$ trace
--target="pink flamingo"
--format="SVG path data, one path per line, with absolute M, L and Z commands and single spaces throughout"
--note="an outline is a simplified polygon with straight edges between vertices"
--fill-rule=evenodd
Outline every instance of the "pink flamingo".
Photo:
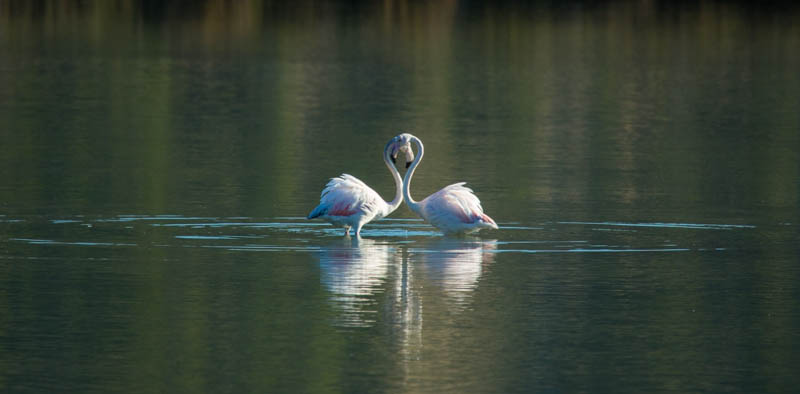
M 406 202 L 411 209 L 426 221 L 441 230 L 444 234 L 471 233 L 486 228 L 498 229 L 497 224 L 488 215 L 484 214 L 480 201 L 473 193 L 471 189 L 464 186 L 465 182 L 458 183 L 447 186 L 419 202 L 414 201 L 411 197 L 409 191 L 411 178 L 424 153 L 423 145 L 420 139 L 408 133 L 398 135 L 395 139 L 399 139 L 400 151 L 404 151 L 412 162 L 403 179 L 403 194 Z M 410 144 L 412 141 L 417 145 L 418 155 L 414 160 Z
M 398 171 L 393 164 L 400 149 L 400 139 L 396 137 L 388 142 L 384 150 L 383 157 L 385 163 L 391 172 L 396 184 L 396 197 L 390 202 L 385 202 L 378 193 L 354 176 L 346 174 L 331 179 L 326 185 L 321 194 L 319 205 L 308 215 L 308 219 L 319 218 L 326 220 L 335 226 L 345 227 L 345 236 L 349 236 L 351 226 L 355 229 L 356 236 L 360 238 L 360 231 L 363 225 L 373 220 L 377 220 L 387 216 L 399 207 L 402 202 L 402 182 Z M 404 149 L 408 159 L 407 166 L 413 158 L 413 154 L 410 150 Z

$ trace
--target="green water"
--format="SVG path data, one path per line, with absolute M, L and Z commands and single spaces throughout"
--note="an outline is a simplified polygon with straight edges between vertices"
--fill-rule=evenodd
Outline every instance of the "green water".
M 0 1 L 0 392 L 46 392 L 232 392 L 790 392 L 799 385 L 800 298 L 800 11 L 787 6 L 755 6 L 734 2 L 671 5 L 659 2 L 481 6 L 464 2 L 301 4 L 211 1 L 197 3 Z M 306 220 L 328 178 L 346 173 L 359 177 L 390 201 L 395 188 L 380 155 L 386 141 L 403 130 L 425 142 L 425 158 L 416 172 L 412 193 L 418 200 L 446 185 L 465 180 L 502 229 L 463 239 L 445 238 L 403 206 L 387 219 L 365 225 L 360 241 L 323 222 Z

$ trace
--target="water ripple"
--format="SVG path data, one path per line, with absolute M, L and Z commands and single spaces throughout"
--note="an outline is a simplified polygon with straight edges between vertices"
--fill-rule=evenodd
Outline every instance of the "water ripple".
M 557 222 L 558 224 L 577 225 L 588 225 L 632 227 L 672 228 L 698 229 L 717 230 L 728 230 L 746 228 L 754 228 L 757 226 L 751 225 L 714 224 L 681 223 L 662 223 L 658 222 L 650 223 L 637 223 L 615 222 L 592 222 L 570 221 L 566 221 L 564 222 Z
M 0 242 L 25 244 L 37 246 L 115 247 L 202 248 L 232 251 L 263 252 L 283 251 L 304 252 L 318 251 L 320 243 L 342 238 L 343 230 L 323 222 L 309 221 L 302 217 L 289 216 L 272 218 L 183 216 L 179 215 L 118 215 L 110 217 L 90 217 L 77 215 L 69 217 L 47 218 L 0 216 L 0 220 L 8 237 Z M 420 219 L 398 219 L 384 219 L 368 225 L 362 231 L 362 238 L 384 241 L 396 246 L 408 245 L 409 252 L 425 255 L 434 253 L 443 257 L 460 253 L 463 248 L 481 244 L 482 253 L 497 254 L 520 253 L 528 254 L 583 253 L 642 253 L 717 252 L 730 250 L 739 247 L 735 239 L 751 233 L 728 231 L 756 229 L 755 225 L 664 222 L 575 221 L 559 221 L 538 225 L 508 221 L 500 231 L 480 233 L 502 238 L 498 240 L 486 240 L 475 236 L 453 240 L 460 245 L 453 252 L 436 247 L 431 249 L 414 244 L 422 240 L 451 240 Z M 718 234 L 703 236 L 693 230 L 725 230 L 728 235 Z M 762 227 L 763 232 L 787 227 L 783 226 Z M 263 240 L 257 244 L 252 240 Z

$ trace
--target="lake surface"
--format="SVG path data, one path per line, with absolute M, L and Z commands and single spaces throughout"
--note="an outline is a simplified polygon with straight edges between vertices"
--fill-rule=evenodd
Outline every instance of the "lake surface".
M 800 384 L 800 174 L 800 17 L 795 7 L 727 2 L 669 5 L 660 2 L 482 6 L 458 1 L 438 4 L 349 2 L 344 5 L 212 1 L 170 5 L 130 2 L 0 2 L 0 392 L 188 392 L 460 392 L 791 392 Z M 422 138 L 426 149 L 411 190 L 417 200 L 451 183 L 466 181 L 501 228 L 466 238 L 446 238 L 403 206 L 387 219 L 365 225 L 361 238 L 342 238 L 342 230 L 323 222 L 306 220 L 328 178 L 346 173 L 359 177 L 390 201 L 394 186 L 380 155 L 386 141 L 403 130 Z

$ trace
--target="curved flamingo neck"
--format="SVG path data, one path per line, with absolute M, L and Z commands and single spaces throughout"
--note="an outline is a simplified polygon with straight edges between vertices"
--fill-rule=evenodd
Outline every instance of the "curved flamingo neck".
M 407 171 L 404 177 L 402 190 L 407 204 L 414 212 L 419 212 L 420 208 L 419 203 L 412 199 L 410 195 L 410 182 L 414 172 L 417 166 L 421 160 L 424 154 L 424 147 L 421 141 L 416 137 L 412 136 L 411 140 L 416 144 L 418 151 L 417 156 Z
M 387 215 L 395 210 L 399 207 L 402 202 L 403 198 L 402 187 L 402 181 L 399 172 L 396 168 L 390 161 L 390 149 L 391 143 L 385 147 L 383 157 L 384 161 L 386 165 L 389 169 L 392 175 L 395 182 L 396 188 L 396 192 L 395 197 L 392 201 L 387 203 L 388 207 L 388 212 L 385 214 Z

